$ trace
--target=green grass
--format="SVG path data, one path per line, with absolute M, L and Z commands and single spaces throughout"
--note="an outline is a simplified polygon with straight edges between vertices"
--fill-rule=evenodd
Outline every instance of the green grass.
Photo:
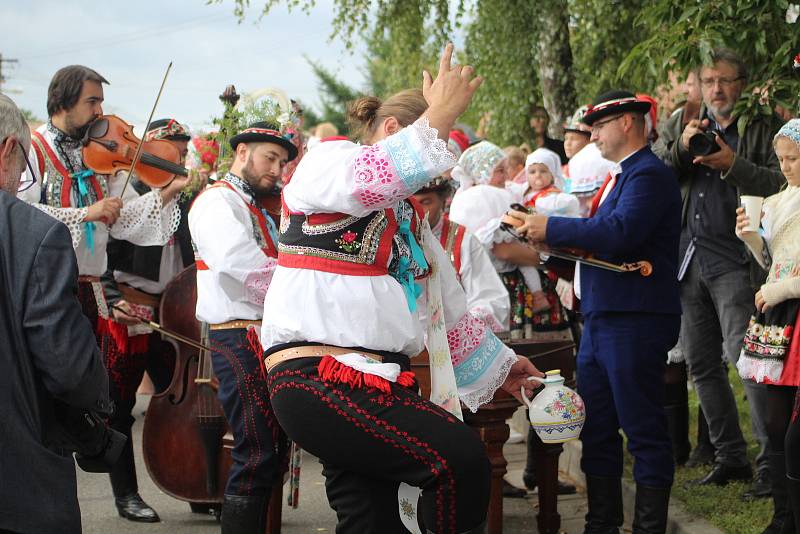
M 760 534 L 769 523 L 771 519 L 773 507 L 771 499 L 763 499 L 745 503 L 740 497 L 749 484 L 734 483 L 721 487 L 708 487 L 686 486 L 687 481 L 703 477 L 710 469 L 706 466 L 697 468 L 679 467 L 676 472 L 675 482 L 673 486 L 673 496 L 682 502 L 686 510 L 691 514 L 702 517 L 724 532 L 732 534 Z M 748 455 L 752 461 L 758 453 L 758 445 L 752 434 L 749 411 L 749 405 L 745 397 L 742 383 L 734 369 L 729 369 L 729 377 L 732 384 L 740 415 L 740 424 L 748 445 Z M 690 415 L 690 438 L 694 447 L 696 439 L 698 401 L 694 391 L 689 391 Z M 632 478 L 632 458 L 626 451 L 626 477 Z

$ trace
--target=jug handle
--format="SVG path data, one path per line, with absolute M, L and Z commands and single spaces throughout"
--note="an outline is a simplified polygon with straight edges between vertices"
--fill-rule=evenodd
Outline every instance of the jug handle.
M 521 396 L 525 404 L 529 409 L 532 405 L 532 400 L 528 400 L 524 387 L 521 387 Z M 527 377 L 527 381 L 536 381 L 542 384 L 546 384 L 546 380 L 542 378 L 534 376 Z

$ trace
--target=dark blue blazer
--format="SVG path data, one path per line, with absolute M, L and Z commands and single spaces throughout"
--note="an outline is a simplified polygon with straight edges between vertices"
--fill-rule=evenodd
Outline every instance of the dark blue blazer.
M 550 217 L 547 222 L 546 237 L 547 244 L 555 248 L 574 247 L 593 253 L 597 259 L 618 263 L 646 260 L 653 264 L 653 273 L 648 277 L 641 276 L 638 272 L 618 273 L 585 265 L 581 265 L 581 311 L 586 314 L 597 312 L 637 312 L 681 314 L 677 276 L 679 241 L 681 226 L 681 198 L 677 181 L 671 170 L 652 153 L 649 147 L 645 147 L 622 161 L 622 170 L 613 188 L 593 217 L 585 219 Z

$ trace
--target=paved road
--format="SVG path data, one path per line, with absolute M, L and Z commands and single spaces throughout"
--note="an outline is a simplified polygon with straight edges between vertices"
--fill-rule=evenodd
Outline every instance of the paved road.
M 171 498 L 158 490 L 148 476 L 141 457 L 142 414 L 150 397 L 140 397 L 134 413 L 138 418 L 134 428 L 134 443 L 141 496 L 161 515 L 162 522 L 155 524 L 138 524 L 127 521 L 117 516 L 107 475 L 89 474 L 78 470 L 78 491 L 85 534 L 202 534 L 219 532 L 219 525 L 213 517 L 190 513 L 188 504 Z M 335 529 L 335 515 L 328 505 L 325 495 L 321 467 L 314 457 L 305 455 L 301 477 L 301 487 L 300 508 L 292 510 L 284 504 L 282 534 L 333 533 Z M 534 493 L 525 499 L 506 499 L 504 503 L 504 533 L 537 533 L 535 517 L 536 497 Z M 558 508 L 562 516 L 562 530 L 569 534 L 582 532 L 583 522 L 586 506 L 582 495 L 561 497 Z M 521 487 L 521 475 L 525 457 L 524 445 L 506 445 L 506 457 L 509 462 L 509 480 Z

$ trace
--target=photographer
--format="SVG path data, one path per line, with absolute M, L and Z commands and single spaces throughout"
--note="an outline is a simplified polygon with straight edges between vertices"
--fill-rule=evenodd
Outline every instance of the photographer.
M 0 532 L 30 533 L 55 532 L 69 534 L 81 532 L 80 511 L 78 506 L 75 469 L 71 453 L 75 451 L 91 451 L 89 461 L 102 460 L 111 442 L 106 428 L 92 411 L 109 412 L 108 380 L 92 330 L 76 299 L 77 267 L 69 232 L 63 224 L 16 197 L 20 177 L 26 166 L 26 155 L 30 147 L 30 132 L 16 104 L 0 93 L 0 452 Z
M 683 125 L 683 111 L 673 114 L 662 131 L 653 151 L 674 169 L 680 183 L 683 201 L 679 279 L 683 312 L 682 342 L 697 393 L 708 423 L 710 436 L 716 455 L 715 465 L 709 473 L 696 483 L 722 485 L 734 480 L 750 480 L 752 473 L 746 454 L 746 446 L 739 423 L 737 408 L 722 358 L 735 365 L 739 357 L 745 331 L 754 308 L 752 288 L 759 286 L 764 276 L 735 235 L 736 211 L 741 195 L 767 196 L 777 193 L 784 181 L 772 145 L 773 137 L 782 124 L 777 116 L 756 116 L 740 131 L 740 118 L 733 113 L 746 83 L 746 67 L 736 53 L 726 48 L 712 51 L 711 62 L 698 69 L 703 101 L 699 117 Z M 749 495 L 759 497 L 769 496 L 768 443 L 764 426 L 765 396 L 763 386 L 745 380 L 754 433 L 762 447 L 757 462 L 757 477 Z

